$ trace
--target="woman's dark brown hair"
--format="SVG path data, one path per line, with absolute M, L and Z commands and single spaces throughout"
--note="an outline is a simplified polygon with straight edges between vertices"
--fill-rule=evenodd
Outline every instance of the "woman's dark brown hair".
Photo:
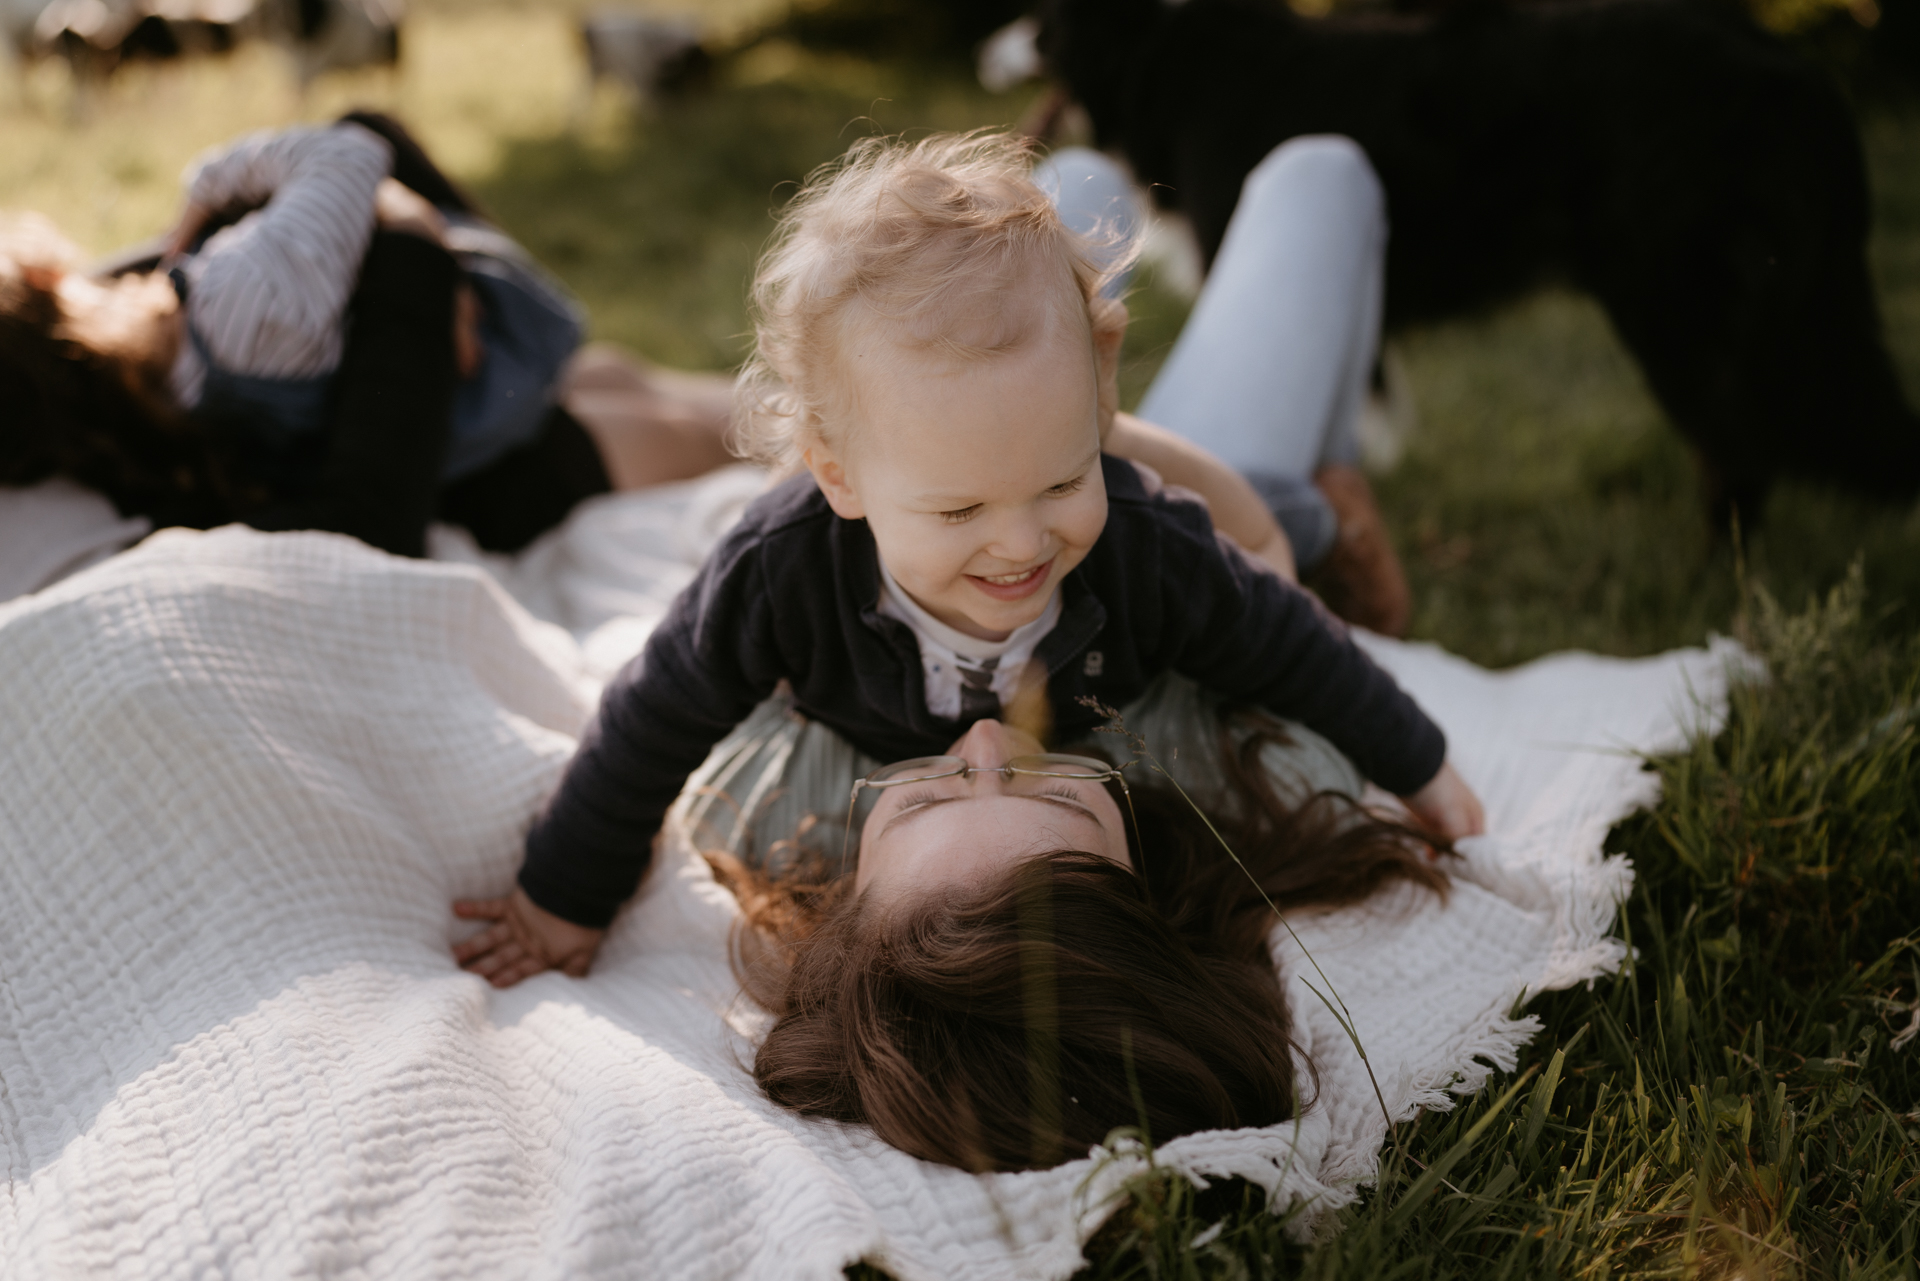
M 869 1125 L 888 1143 L 921 1158 L 974 1170 L 1036 1169 L 1084 1154 L 1118 1127 L 1143 1126 L 1154 1143 L 1199 1130 L 1272 1125 L 1296 1114 L 1303 1093 L 1293 1071 L 1290 1011 L 1268 950 L 1273 903 L 1283 908 L 1358 902 L 1389 881 L 1405 880 L 1444 894 L 1447 884 L 1416 833 L 1366 816 L 1348 799 L 1325 794 L 1292 808 L 1277 794 L 1258 758 L 1278 728 L 1262 728 L 1227 753 L 1230 812 L 1210 817 L 1246 867 L 1237 865 L 1184 798 L 1158 787 L 1134 785 L 1140 874 L 1094 854 L 1066 850 L 1026 859 L 996 883 L 885 913 L 851 895 L 851 880 L 768 879 L 725 857 L 714 860 L 742 901 L 745 929 L 736 936 L 736 967 L 749 994 L 776 1017 L 752 1064 L 754 1075 L 772 1101 L 803 1114 Z
M 172 407 L 161 384 L 165 372 L 128 357 L 95 351 L 64 333 L 56 271 L 17 264 L 0 257 L 0 420 L 0 485 L 26 486 L 60 475 L 102 492 L 125 514 L 148 514 L 158 524 L 212 525 L 228 518 L 227 488 L 218 461 L 203 436 Z

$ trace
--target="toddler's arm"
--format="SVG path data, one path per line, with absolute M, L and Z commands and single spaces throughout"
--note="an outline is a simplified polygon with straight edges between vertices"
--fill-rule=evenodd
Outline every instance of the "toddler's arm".
M 583 974 L 601 935 L 645 874 L 664 818 L 688 778 L 718 742 L 784 679 L 789 654 L 806 655 L 805 621 L 786 618 L 777 638 L 760 553 L 762 534 L 752 507 L 672 605 L 640 654 L 609 682 L 597 711 L 545 812 L 528 834 L 517 886 L 507 898 L 455 906 L 459 914 L 498 922 L 455 949 L 462 963 L 502 987 L 549 966 Z M 777 490 L 762 503 L 783 502 Z
M 1174 608 L 1211 598 L 1216 610 L 1196 610 L 1193 655 L 1187 670 L 1216 690 L 1256 701 L 1281 714 L 1300 719 L 1340 747 L 1370 778 L 1400 795 L 1417 823 L 1440 839 L 1455 840 L 1485 832 L 1482 804 L 1446 757 L 1445 736 L 1422 709 L 1352 641 L 1350 634 L 1302 590 L 1226 561 L 1222 592 L 1195 591 L 1206 556 L 1178 557 L 1183 570 L 1166 588 Z
M 1112 562 L 1153 577 L 1156 604 L 1148 631 L 1161 645 L 1156 660 L 1232 701 L 1257 704 L 1321 733 L 1356 764 L 1364 776 L 1406 800 L 1416 819 L 1447 837 L 1471 835 L 1483 824 L 1477 800 L 1448 764 L 1445 734 L 1309 592 L 1253 567 L 1228 547 L 1196 503 L 1162 492 L 1144 502 L 1110 499 L 1109 522 L 1102 538 Z
M 210 211 L 264 203 L 264 208 L 216 234 L 187 267 L 189 320 L 220 366 L 233 372 L 266 377 L 310 377 L 330 372 L 340 360 L 344 312 L 375 224 L 375 194 L 392 165 L 389 144 L 370 131 L 351 124 L 253 134 L 201 158 L 187 173 L 187 209 L 176 237 L 189 236 Z
M 1169 483 L 1193 491 L 1206 500 L 1216 528 L 1289 582 L 1297 582 L 1297 569 L 1289 541 L 1269 509 L 1242 475 L 1202 448 L 1158 426 L 1123 412 L 1115 413 L 1103 445 L 1104 452 L 1147 465 Z

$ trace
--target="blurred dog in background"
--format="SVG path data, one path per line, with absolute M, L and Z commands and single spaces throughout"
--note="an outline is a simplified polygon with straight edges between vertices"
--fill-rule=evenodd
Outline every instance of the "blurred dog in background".
M 400 57 L 401 28 L 404 16 L 403 0 L 258 0 L 268 19 L 268 30 L 287 42 L 292 50 L 304 84 L 325 71 L 397 64 Z
M 196 53 L 225 52 L 247 38 L 266 37 L 285 44 L 292 53 L 303 85 L 325 71 L 397 63 L 402 15 L 401 0 L 4 0 L 9 36 L 22 57 L 64 57 L 80 76 L 91 80 L 105 77 L 129 59 L 172 59 Z
M 603 10 L 588 14 L 579 25 L 588 63 L 589 83 L 607 80 L 627 87 L 643 109 L 658 105 L 663 99 L 706 83 L 713 61 L 703 43 L 699 24 L 689 19 L 659 18 L 624 10 Z
M 1846 104 L 1824 75 L 1732 6 L 1685 0 L 1581 0 L 1512 7 L 1490 0 L 1446 14 L 1302 19 L 1277 0 L 1045 0 L 1037 45 L 1048 71 L 1088 113 L 1098 146 L 1122 152 L 1159 202 L 1188 214 L 1208 262 L 1218 248 L 1246 175 L 1277 143 L 1304 133 L 1344 133 L 1364 147 L 1386 187 L 1390 220 L 1387 323 L 1395 326 L 1467 314 L 1558 279 L 1596 296 L 1669 417 L 1697 449 L 1713 519 L 1758 521 L 1771 483 L 1786 474 L 1832 482 L 1859 493 L 1908 502 L 1920 493 L 1920 422 L 1907 406 L 1884 341 L 1865 259 L 1870 210 L 1862 145 Z

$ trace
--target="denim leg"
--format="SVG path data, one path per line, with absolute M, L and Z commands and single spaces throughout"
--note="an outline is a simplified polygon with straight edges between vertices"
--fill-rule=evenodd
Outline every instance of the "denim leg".
M 1073 147 L 1054 152 L 1036 166 L 1031 177 L 1051 199 L 1067 227 L 1103 247 L 1102 265 L 1115 272 L 1101 289 L 1104 297 L 1117 298 L 1123 295 L 1132 276 L 1132 253 L 1142 220 L 1126 173 L 1118 163 L 1102 153 L 1087 148 Z
M 1140 416 L 1196 441 L 1246 475 L 1285 531 L 1302 570 L 1314 569 L 1332 547 L 1339 526 L 1335 512 L 1309 478 L 1321 464 L 1358 462 L 1357 421 L 1379 345 L 1386 234 L 1384 196 L 1361 148 L 1343 137 L 1309 136 L 1280 145 L 1250 174 L 1216 262 L 1185 329 L 1138 412 Z M 1072 230 L 1115 244 L 1112 263 L 1136 236 L 1141 216 L 1124 169 L 1103 153 L 1068 147 L 1045 159 L 1033 173 Z M 1129 262 L 1102 289 L 1108 298 L 1122 295 L 1132 274 Z
M 1354 426 L 1377 350 L 1387 228 L 1383 191 L 1361 148 L 1341 136 L 1308 136 L 1291 140 L 1272 151 L 1249 175 L 1208 280 L 1179 339 L 1138 413 L 1192 440 L 1243 472 L 1307 478 L 1322 463 L 1352 461 L 1358 453 Z
M 1245 477 L 1275 517 L 1287 537 L 1299 570 L 1304 573 L 1314 570 L 1332 549 L 1338 534 L 1338 517 L 1325 495 L 1306 477 L 1258 471 L 1244 473 Z

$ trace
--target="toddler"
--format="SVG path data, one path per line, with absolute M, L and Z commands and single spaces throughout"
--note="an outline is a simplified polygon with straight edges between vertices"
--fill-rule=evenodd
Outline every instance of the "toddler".
M 455 949 L 460 962 L 502 987 L 549 966 L 584 974 L 604 928 L 640 880 L 667 808 L 712 747 L 784 681 L 797 708 L 882 762 L 945 752 L 969 725 L 1036 700 L 1056 742 L 1083 740 L 1103 719 L 1081 699 L 1121 707 L 1164 671 L 1180 672 L 1233 701 L 1257 704 L 1320 732 L 1442 838 L 1480 831 L 1479 803 L 1448 763 L 1443 734 L 1312 598 L 1216 532 L 1206 505 L 1101 449 L 1113 417 L 1122 304 L 1101 297 L 1105 254 L 1066 227 L 1029 175 L 1026 147 L 1001 135 L 971 135 L 904 144 L 869 139 L 811 182 L 791 206 L 755 283 L 757 354 L 742 381 L 741 433 L 758 459 L 805 469 L 751 505 L 633 662 L 615 679 L 548 809 L 529 834 L 518 886 L 508 899 L 456 904 L 456 912 L 495 923 Z

